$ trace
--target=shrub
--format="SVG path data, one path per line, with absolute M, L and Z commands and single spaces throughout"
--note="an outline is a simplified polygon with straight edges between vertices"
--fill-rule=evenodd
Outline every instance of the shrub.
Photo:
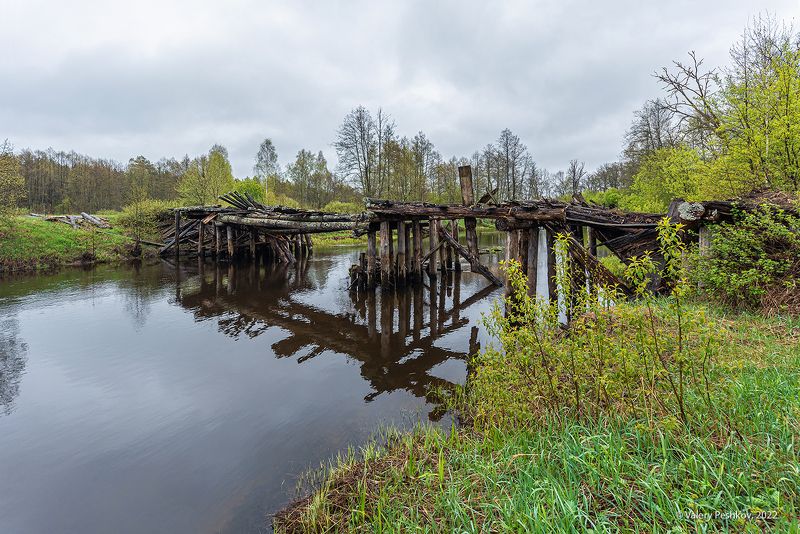
M 364 206 L 353 202 L 345 202 L 336 200 L 330 202 L 323 207 L 321 211 L 337 213 L 347 213 L 352 214 L 364 212 Z
M 702 255 L 697 251 L 693 258 L 695 267 L 692 271 L 694 280 L 704 293 L 712 299 L 736 308 L 762 308 L 768 311 L 788 311 L 796 314 L 800 312 L 800 219 L 779 208 L 765 204 L 751 212 L 735 211 L 733 223 L 723 223 L 713 227 L 710 250 Z
M 676 281 L 667 300 L 659 300 L 647 289 L 651 276 L 658 269 L 649 255 L 632 259 L 625 272 L 639 299 L 634 303 L 625 302 L 613 287 L 593 285 L 589 290 L 582 281 L 571 280 L 572 268 L 564 235 L 557 239 L 559 299 L 556 303 L 528 295 L 526 278 L 516 261 L 505 265 L 513 291 L 505 302 L 505 314 L 498 303 L 485 320 L 489 330 L 501 343 L 500 349 L 491 347 L 475 360 L 476 370 L 467 395 L 480 395 L 483 401 L 466 404 L 482 408 L 469 414 L 479 426 L 497 424 L 530 425 L 554 419 L 597 419 L 612 414 L 660 421 L 666 425 L 692 425 L 704 419 L 687 408 L 687 396 L 701 399 L 699 405 L 714 409 L 706 377 L 715 344 L 703 310 L 688 310 L 682 305 L 687 286 L 682 265 L 682 243 L 678 236 L 679 227 L 671 226 L 666 220 L 659 224 L 660 252 L 666 259 L 658 274 Z M 561 324 L 564 315 L 571 315 L 568 327 Z
M 169 211 L 173 207 L 173 203 L 157 200 L 148 199 L 133 203 L 123 208 L 122 212 L 118 219 L 118 223 L 131 233 L 135 238 L 140 239 L 146 236 L 156 236 L 158 233 L 158 221 L 170 216 Z

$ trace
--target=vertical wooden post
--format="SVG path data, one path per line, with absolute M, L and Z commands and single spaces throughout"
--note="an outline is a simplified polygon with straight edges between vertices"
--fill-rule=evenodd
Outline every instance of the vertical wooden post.
M 547 229 L 546 234 L 547 242 L 547 268 L 548 290 L 548 297 L 550 301 L 554 303 L 558 301 L 557 289 L 556 270 L 555 239 L 555 237 L 550 229 Z
M 233 233 L 233 229 L 231 225 L 226 225 L 227 249 L 229 258 L 233 258 L 235 253 Z
M 460 272 L 462 270 L 460 256 L 454 249 L 453 253 L 454 259 L 454 268 L 456 272 Z M 457 242 L 459 242 L 459 229 L 457 220 L 452 220 L 452 233 L 453 239 Z
M 453 267 L 453 248 L 448 244 L 444 246 L 445 250 L 445 271 L 452 271 Z M 452 221 L 450 226 L 445 226 L 444 231 L 452 235 Z
M 442 272 L 446 272 L 447 268 L 447 249 L 449 249 L 449 245 L 444 245 L 439 248 L 439 263 L 438 267 Z M 437 241 L 439 238 L 439 234 L 444 228 L 443 224 L 441 220 L 436 220 L 436 229 Z
M 413 259 L 413 271 L 415 277 L 421 277 L 422 275 L 423 242 L 421 222 L 418 220 L 414 220 L 413 225 L 414 258 Z
M 699 252 L 700 256 L 708 256 L 709 254 L 711 243 L 711 236 L 709 228 L 705 225 L 701 224 L 698 230 L 699 244 Z
M 589 253 L 596 258 L 597 254 L 597 245 L 595 229 L 592 227 L 588 227 L 588 243 Z
M 377 250 L 376 243 L 376 235 L 375 231 L 370 230 L 367 235 L 368 239 L 367 264 L 367 286 L 372 289 L 375 285 L 375 274 Z
M 178 257 L 180 253 L 179 249 L 180 245 L 179 238 L 181 230 L 181 212 L 177 208 L 174 212 L 175 228 L 175 239 L 174 248 L 175 256 Z
M 391 280 L 392 259 L 391 256 L 391 229 L 389 221 L 384 221 L 380 223 L 380 257 L 381 283 L 384 287 L 386 289 Z
M 407 243 L 406 236 L 406 223 L 402 221 L 398 222 L 397 239 L 397 255 L 396 259 L 397 279 L 399 285 L 405 284 L 406 274 L 407 276 L 406 267 L 407 250 L 406 247 Z
M 257 236 L 255 228 L 250 228 L 249 232 L 250 236 L 250 243 L 249 241 L 251 260 L 255 261 L 256 255 L 256 242 Z
M 505 292 L 506 296 L 510 296 L 512 294 L 513 290 L 511 286 L 507 272 L 511 260 L 518 260 L 519 252 L 518 232 L 513 230 L 506 232 L 506 240 L 505 259 L 506 263 L 505 288 Z
M 462 203 L 466 206 L 470 206 L 474 205 L 475 201 L 472 177 L 472 171 L 471 166 L 467 165 L 458 168 L 462 197 Z M 475 218 L 465 218 L 465 231 L 468 251 L 477 258 L 479 254 L 476 228 L 477 222 Z
M 517 230 L 518 248 L 518 260 L 520 264 L 522 274 L 527 274 L 528 256 L 528 232 L 525 230 Z
M 528 230 L 527 257 L 528 294 L 531 296 L 535 296 L 536 292 L 538 272 L 538 258 L 539 228 L 533 227 Z
M 214 222 L 214 237 L 215 241 L 214 246 L 214 254 L 216 259 L 219 260 L 221 252 L 222 244 L 221 228 L 220 223 Z
M 406 256 L 405 261 L 405 267 L 406 277 L 411 276 L 412 272 L 412 259 L 411 236 L 411 223 L 406 223 L 404 232 L 402 238 L 405 243 Z
M 204 254 L 204 249 L 205 227 L 205 223 L 200 222 L 198 226 L 197 254 L 199 258 L 203 258 Z
M 429 219 L 429 238 L 430 256 L 428 268 L 429 276 L 434 277 L 436 276 L 438 268 L 438 254 L 433 252 L 436 248 L 438 244 L 438 221 L 435 219 Z

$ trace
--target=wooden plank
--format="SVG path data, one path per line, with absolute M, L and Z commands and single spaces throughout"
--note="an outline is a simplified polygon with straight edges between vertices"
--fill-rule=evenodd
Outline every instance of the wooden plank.
M 205 225 L 202 221 L 199 225 L 198 230 L 197 254 L 201 259 L 204 255 L 204 251 L 205 229 Z

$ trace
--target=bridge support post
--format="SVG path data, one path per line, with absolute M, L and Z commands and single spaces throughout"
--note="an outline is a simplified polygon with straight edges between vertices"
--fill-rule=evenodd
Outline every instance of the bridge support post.
M 547 259 L 548 297 L 551 303 L 557 303 L 558 299 L 557 290 L 556 269 L 555 238 L 552 229 L 548 228 L 546 231 Z
M 412 268 L 415 279 L 421 279 L 422 275 L 422 268 L 423 246 L 422 231 L 421 222 L 418 220 L 413 220 L 413 239 L 414 247 L 413 268 Z
M 391 229 L 389 221 L 384 221 L 380 223 L 380 259 L 381 283 L 386 289 L 391 281 L 392 262 Z
M 538 270 L 539 228 L 533 227 L 528 229 L 527 246 L 527 268 L 528 290 L 528 294 L 533 297 L 536 297 Z
M 199 258 L 203 259 L 204 253 L 204 248 L 205 228 L 205 224 L 202 222 L 200 222 L 198 228 L 197 254 Z
M 234 239 L 234 232 L 232 226 L 226 225 L 227 249 L 228 255 L 230 259 L 234 259 L 233 258 L 235 254 Z
M 431 278 L 436 277 L 438 266 L 437 248 L 439 244 L 438 233 L 438 221 L 435 219 L 429 219 L 429 251 L 430 257 L 428 267 L 428 273 Z
M 375 231 L 369 231 L 367 235 L 368 240 L 367 261 L 367 287 L 371 289 L 375 287 L 375 281 L 376 259 L 377 252 L 376 241 L 376 235 Z
M 398 285 L 402 285 L 405 283 L 407 272 L 406 268 L 407 250 L 407 227 L 405 222 L 402 221 L 398 223 L 397 236 L 397 248 L 396 263 L 397 279 Z
M 467 206 L 471 206 L 475 204 L 475 200 L 472 177 L 472 171 L 471 166 L 467 165 L 458 167 L 462 198 L 463 205 Z M 465 228 L 465 232 L 468 251 L 478 258 L 479 254 L 476 228 L 477 222 L 475 218 L 464 218 Z

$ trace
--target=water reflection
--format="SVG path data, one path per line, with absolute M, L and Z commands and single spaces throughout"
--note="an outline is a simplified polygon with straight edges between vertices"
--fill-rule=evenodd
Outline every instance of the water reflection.
M 20 390 L 20 382 L 25 369 L 27 354 L 27 347 L 19 335 L 19 323 L 17 318 L 13 316 L 0 318 L 0 414 L 8 415 L 12 412 L 15 399 L 18 395 Z
M 403 390 L 423 398 L 434 388 L 452 388 L 454 382 L 431 374 L 433 368 L 450 360 L 463 360 L 466 352 L 442 346 L 436 343 L 447 335 L 468 327 L 470 308 L 496 291 L 495 287 L 472 284 L 468 297 L 462 300 L 462 273 L 456 273 L 403 290 L 387 291 L 348 292 L 349 304 L 334 310 L 304 302 L 302 296 L 325 290 L 326 277 L 312 269 L 313 261 L 303 260 L 292 266 L 281 264 L 218 265 L 199 263 L 195 270 L 176 265 L 176 303 L 193 312 L 197 321 L 215 320 L 220 333 L 236 338 L 243 336 L 255 338 L 277 327 L 286 334 L 270 345 L 277 358 L 294 358 L 301 364 L 329 351 L 344 355 L 359 365 L 361 376 L 370 384 L 372 391 L 363 398 L 368 402 L 385 392 Z M 472 354 L 480 350 L 477 326 L 468 328 L 468 352 Z M 429 417 L 436 418 L 442 413 L 434 408 Z

